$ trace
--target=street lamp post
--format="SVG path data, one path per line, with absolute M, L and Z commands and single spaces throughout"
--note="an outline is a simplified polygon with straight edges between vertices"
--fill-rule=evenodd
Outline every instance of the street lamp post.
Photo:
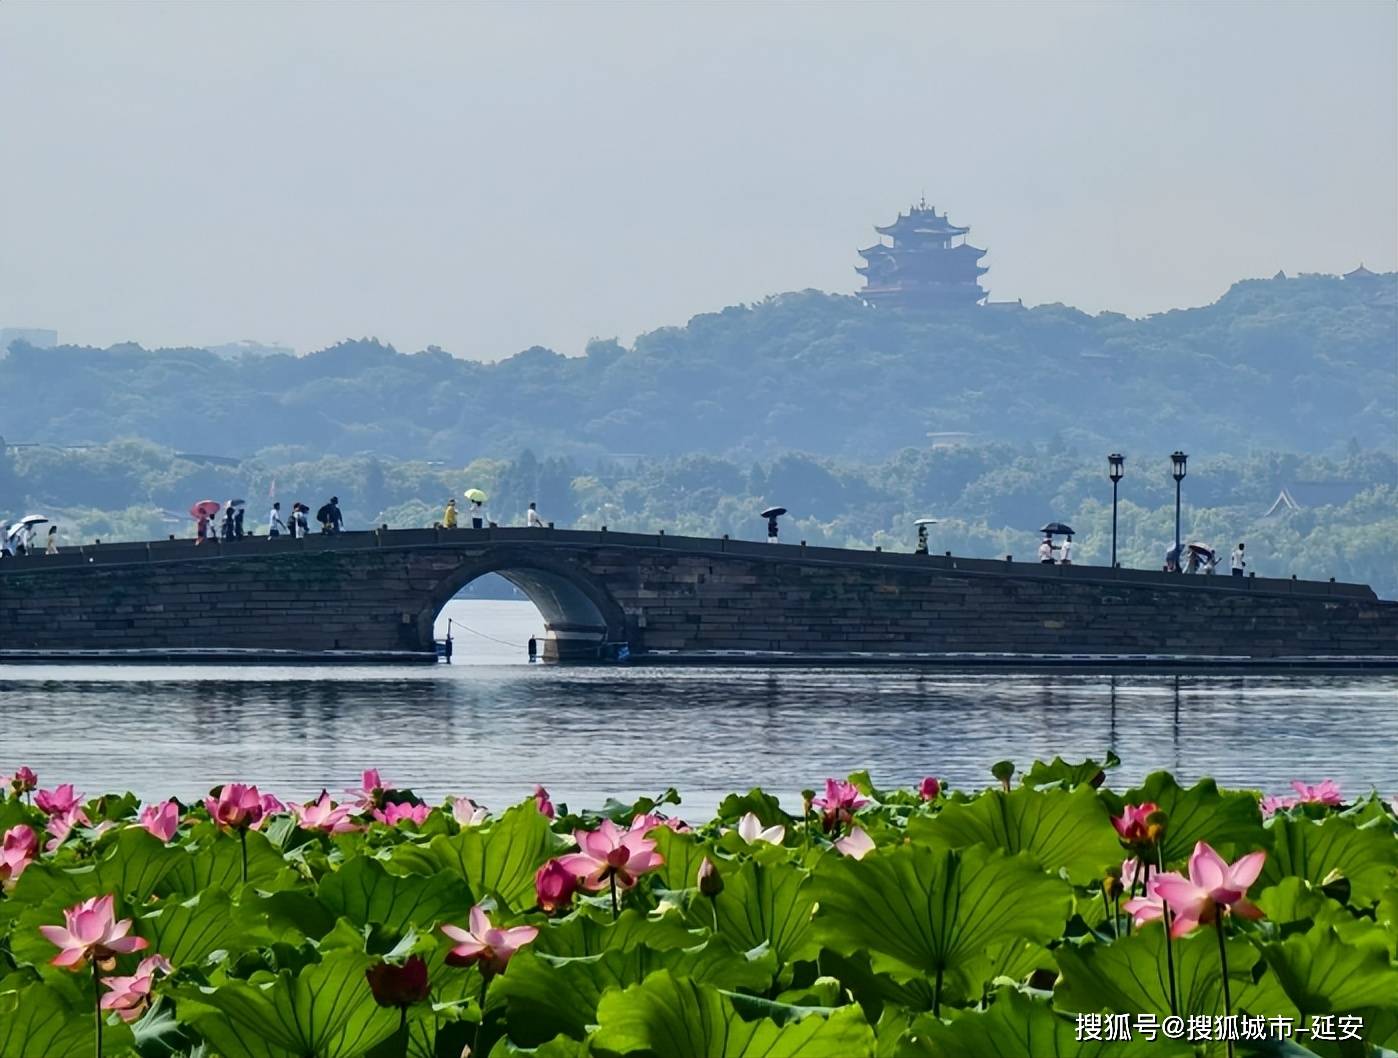
M 1175 549 L 1177 563 L 1181 545 L 1180 533 L 1181 483 L 1186 475 L 1187 454 L 1178 450 L 1171 454 L 1172 464 L 1172 475 L 1176 484 L 1175 539 Z
M 1109 466 L 1109 475 L 1113 489 L 1111 565 L 1114 569 L 1117 565 L 1117 536 L 1118 488 L 1119 482 L 1124 475 L 1124 456 L 1118 453 L 1113 453 L 1108 456 Z

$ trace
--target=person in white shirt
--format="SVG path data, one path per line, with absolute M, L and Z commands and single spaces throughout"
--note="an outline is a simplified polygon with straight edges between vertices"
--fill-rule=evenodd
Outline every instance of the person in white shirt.
M 1039 546 L 1038 551 L 1038 557 L 1041 564 L 1054 564 L 1053 548 L 1051 539 L 1046 537 Z
M 530 502 L 527 513 L 527 525 L 530 527 L 543 527 L 543 523 L 538 513 L 534 502 Z
M 1065 565 L 1071 565 L 1071 560 L 1072 538 L 1070 536 L 1065 538 L 1065 542 L 1061 545 L 1059 563 Z
M 276 537 L 287 531 L 287 526 L 280 515 L 280 502 L 274 502 L 270 511 L 268 521 L 268 533 L 269 537 Z
M 1244 543 L 1240 542 L 1232 553 L 1230 563 L 1232 576 L 1237 577 L 1243 577 L 1246 565 L 1245 556 L 1245 547 Z
M 484 525 L 484 515 L 482 502 L 478 500 L 472 500 L 470 513 L 471 525 L 472 529 L 481 529 Z

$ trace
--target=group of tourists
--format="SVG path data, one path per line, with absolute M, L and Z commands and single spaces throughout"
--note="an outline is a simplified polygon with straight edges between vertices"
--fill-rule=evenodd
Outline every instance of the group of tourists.
M 480 489 L 469 489 L 464 496 L 469 506 L 466 516 L 469 528 L 480 529 L 495 524 L 488 522 L 483 506 L 488 497 Z M 441 520 L 436 526 L 445 529 L 456 529 L 462 527 L 461 514 L 455 497 L 451 497 L 446 503 Z M 526 527 L 541 528 L 545 525 L 538 512 L 536 503 L 531 501 L 526 512 Z
M 1203 544 L 1189 543 L 1172 545 L 1165 554 L 1164 571 L 1172 573 L 1203 574 L 1212 575 L 1222 560 L 1221 553 Z M 1247 566 L 1245 543 L 1239 542 L 1230 557 L 1231 576 L 1244 577 Z
M 235 540 L 254 535 L 253 531 L 244 529 L 245 500 L 229 500 L 224 506 L 208 500 L 196 505 L 191 512 L 195 519 L 196 547 L 210 539 Z M 298 501 L 293 502 L 290 512 L 283 516 L 281 502 L 272 503 L 267 519 L 267 537 L 289 536 L 294 540 L 310 535 L 309 506 Z M 343 516 L 338 503 L 338 497 L 334 496 L 315 513 L 322 534 L 333 534 L 343 531 Z M 221 522 L 217 520 L 222 511 Z
M 58 553 L 58 529 L 56 525 L 50 524 L 45 536 L 46 542 L 43 548 L 39 547 L 39 526 L 48 523 L 48 518 L 41 516 L 29 515 L 14 523 L 0 521 L 0 558 L 17 557 L 41 552 L 50 555 Z

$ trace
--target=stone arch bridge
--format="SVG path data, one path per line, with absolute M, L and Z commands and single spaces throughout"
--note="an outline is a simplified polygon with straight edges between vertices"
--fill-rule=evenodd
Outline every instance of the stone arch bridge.
M 987 652 L 1054 655 L 1142 653 L 1267 658 L 1291 656 L 1398 656 L 1398 603 L 1380 602 L 1366 586 L 1278 579 L 1188 576 L 1078 565 L 1066 566 L 643 534 L 519 528 L 354 531 L 299 540 L 260 537 L 195 546 L 191 540 L 96 545 L 0 561 L 0 661 L 6 652 L 226 650 L 371 653 L 406 660 L 434 658 L 433 620 L 445 603 L 470 582 L 492 571 L 510 580 L 535 603 L 546 621 L 545 660 L 588 661 L 611 657 L 624 645 L 632 658 L 802 658 L 851 654 L 869 658 Z

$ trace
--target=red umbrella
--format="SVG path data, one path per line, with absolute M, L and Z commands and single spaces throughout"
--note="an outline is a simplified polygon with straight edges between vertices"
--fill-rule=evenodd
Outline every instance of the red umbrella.
M 217 515 L 222 508 L 222 506 L 219 502 L 210 500 L 204 500 L 196 503 L 190 508 L 190 515 L 197 520 L 201 518 L 212 518 Z

